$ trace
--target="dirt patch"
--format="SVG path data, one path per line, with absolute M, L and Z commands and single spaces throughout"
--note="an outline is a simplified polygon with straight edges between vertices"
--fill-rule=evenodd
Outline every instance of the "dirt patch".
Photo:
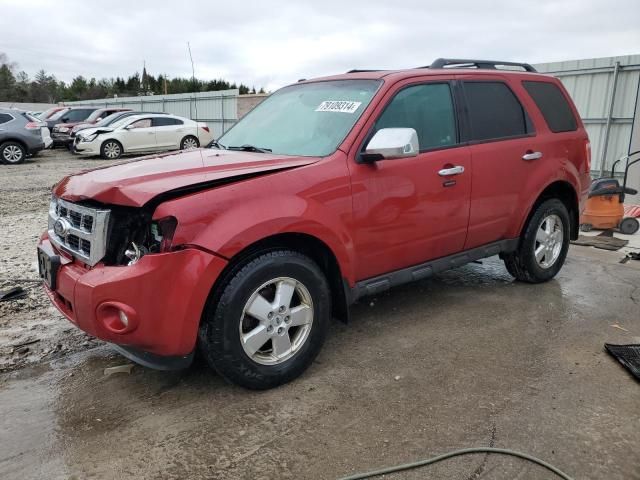
M 97 159 L 79 158 L 63 150 L 49 150 L 27 160 L 24 164 L 13 166 L 0 165 L 0 230 L 3 234 L 0 238 L 0 292 L 15 287 L 22 287 L 26 292 L 26 297 L 15 300 L 0 302 L 0 372 L 14 369 L 28 364 L 61 356 L 69 352 L 82 350 L 100 343 L 74 327 L 52 307 L 39 282 L 35 252 L 38 238 L 47 227 L 47 214 L 51 188 L 65 175 L 98 166 L 107 165 L 114 162 Z

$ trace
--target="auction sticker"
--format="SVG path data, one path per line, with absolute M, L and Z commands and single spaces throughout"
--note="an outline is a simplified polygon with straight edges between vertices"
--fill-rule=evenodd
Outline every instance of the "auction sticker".
M 323 101 L 316 109 L 315 111 L 324 112 L 335 112 L 348 113 L 353 114 L 358 108 L 362 102 L 347 101 Z

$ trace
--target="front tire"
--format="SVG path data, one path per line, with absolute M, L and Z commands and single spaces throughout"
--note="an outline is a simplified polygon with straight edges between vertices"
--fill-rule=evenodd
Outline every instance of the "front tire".
M 199 332 L 199 347 L 210 366 L 228 381 L 250 389 L 267 389 L 289 382 L 303 373 L 311 364 L 319 352 L 324 342 L 331 315 L 331 299 L 329 285 L 322 271 L 314 261 L 299 252 L 287 250 L 275 250 L 250 259 L 238 265 L 228 273 L 210 299 L 205 310 Z
M 198 138 L 190 135 L 183 138 L 180 143 L 180 149 L 183 150 L 198 148 L 200 146 Z
M 107 140 L 102 143 L 101 148 L 100 147 L 101 158 L 108 160 L 114 160 L 118 159 L 122 156 L 123 152 L 123 148 L 119 141 L 113 140 Z
M 561 268 L 565 261 L 569 245 L 570 235 L 570 220 L 568 211 L 564 204 L 558 199 L 549 199 L 538 205 L 525 228 L 516 251 L 502 255 L 506 267 L 510 274 L 520 281 L 531 283 L 541 283 L 554 278 Z
M 0 162 L 10 165 L 16 165 L 24 162 L 26 155 L 26 150 L 22 144 L 13 141 L 9 141 L 0 145 Z

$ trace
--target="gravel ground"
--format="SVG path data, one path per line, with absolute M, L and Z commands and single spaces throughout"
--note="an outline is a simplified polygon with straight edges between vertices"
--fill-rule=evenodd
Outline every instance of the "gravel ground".
M 76 157 L 64 150 L 57 149 L 44 151 L 20 165 L 12 166 L 0 165 L 0 231 L 4 232 L 0 237 L 0 292 L 15 287 L 22 287 L 28 293 L 25 298 L 0 303 L 0 372 L 14 369 L 31 363 L 55 358 L 70 352 L 82 350 L 100 343 L 69 324 L 50 303 L 40 285 L 38 278 L 36 255 L 37 240 L 47 225 L 47 212 L 51 187 L 65 175 L 82 170 L 115 162 L 100 159 Z

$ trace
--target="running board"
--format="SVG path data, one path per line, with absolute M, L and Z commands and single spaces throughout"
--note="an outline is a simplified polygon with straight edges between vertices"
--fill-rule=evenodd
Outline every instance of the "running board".
M 379 293 L 399 285 L 427 278 L 437 273 L 464 265 L 477 260 L 503 253 L 514 252 L 518 246 L 519 238 L 498 241 L 448 256 L 440 258 L 358 282 L 351 292 L 351 301 L 355 301 L 359 298 Z

